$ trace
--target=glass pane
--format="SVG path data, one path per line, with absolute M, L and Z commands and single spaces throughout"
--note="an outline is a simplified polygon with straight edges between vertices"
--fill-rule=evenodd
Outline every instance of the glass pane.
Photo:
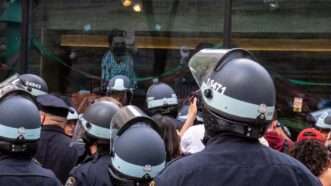
M 260 61 L 272 74 L 275 80 L 277 88 L 277 107 L 280 120 L 285 124 L 292 128 L 294 133 L 298 132 L 300 128 L 315 123 L 309 119 L 309 113 L 330 106 L 331 66 L 328 62 L 331 56 L 331 40 L 330 36 L 331 26 L 330 22 L 331 18 L 331 0 L 318 1 L 310 0 L 295 0 L 291 1 L 285 0 L 238 1 L 234 1 L 233 14 L 233 28 L 234 36 L 233 41 L 235 46 L 246 48 L 254 52 Z M 302 109 L 293 107 L 294 102 L 299 103 L 302 97 L 303 103 Z
M 33 48 L 30 70 L 34 72 L 39 72 L 45 77 L 52 91 L 57 91 L 71 94 L 81 90 L 94 91 L 100 88 L 102 76 L 102 61 L 108 53 L 109 49 L 108 37 L 112 30 L 116 29 L 123 31 L 125 43 L 130 59 L 132 58 L 136 80 L 137 95 L 142 92 L 152 83 L 153 79 L 158 78 L 175 86 L 181 87 L 183 83 L 189 89 L 178 89 L 180 95 L 185 96 L 191 91 L 193 82 L 186 65 L 189 57 L 199 48 L 222 46 L 224 2 L 211 0 L 187 0 L 183 1 L 177 0 L 115 0 L 111 1 L 107 0 L 86 1 L 78 0 L 49 0 L 47 1 L 38 1 L 34 4 L 32 22 Z M 110 80 L 108 76 L 102 79 Z

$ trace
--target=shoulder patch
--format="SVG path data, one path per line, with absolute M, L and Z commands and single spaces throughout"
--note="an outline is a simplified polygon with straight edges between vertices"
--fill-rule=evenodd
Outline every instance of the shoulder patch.
M 67 179 L 67 180 L 64 186 L 76 186 L 77 185 L 76 180 L 76 178 L 71 176 Z

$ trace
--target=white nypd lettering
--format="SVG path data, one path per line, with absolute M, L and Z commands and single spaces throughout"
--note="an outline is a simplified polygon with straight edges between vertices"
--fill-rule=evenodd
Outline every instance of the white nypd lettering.
M 25 81 L 26 86 L 33 87 L 31 88 L 41 89 L 41 85 L 33 82 L 27 81 Z
M 223 95 L 225 93 L 226 89 L 226 87 L 212 79 L 208 78 L 207 82 L 207 86 L 211 88 L 215 91 L 219 92 Z

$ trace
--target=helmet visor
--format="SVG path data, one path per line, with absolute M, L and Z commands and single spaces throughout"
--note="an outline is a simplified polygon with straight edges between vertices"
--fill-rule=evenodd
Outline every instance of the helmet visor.
M 9 84 L 17 84 L 18 81 L 20 81 L 19 76 L 18 74 L 15 74 L 11 76 L 6 79 L 0 83 L 0 88 L 8 85 Z
M 132 105 L 127 106 L 123 107 L 113 116 L 111 123 L 111 137 L 113 138 L 123 132 L 132 125 L 140 122 L 144 122 L 148 124 L 157 131 L 159 131 L 159 129 L 157 125 L 153 120 L 153 119 L 148 116 L 142 111 L 137 107 Z
M 75 127 L 72 138 L 72 143 L 84 143 L 83 140 L 83 136 L 85 132 L 85 130 L 82 122 L 81 119 L 78 119 L 76 124 Z M 81 118 L 82 116 L 83 115 L 78 116 Z
M 200 87 L 202 84 L 208 76 L 215 68 L 217 64 L 224 55 L 225 54 L 225 50 L 213 49 L 203 49 L 196 54 L 190 59 L 189 64 L 189 68 L 196 82 Z
M 192 57 L 189 62 L 189 68 L 197 84 L 201 87 L 202 83 L 207 81 L 207 79 L 210 75 L 212 72 L 217 71 L 226 63 L 231 60 L 235 58 L 253 58 L 253 56 L 248 52 L 244 50 L 237 48 L 239 49 L 205 49 L 201 50 Z

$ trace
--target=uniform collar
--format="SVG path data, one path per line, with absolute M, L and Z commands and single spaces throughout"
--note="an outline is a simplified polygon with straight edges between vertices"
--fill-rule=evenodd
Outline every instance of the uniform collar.
M 206 144 L 206 146 L 208 146 L 214 144 L 218 144 L 230 142 L 237 143 L 258 143 L 260 142 L 256 139 L 251 139 L 239 136 L 236 135 L 228 132 L 224 132 L 224 133 L 219 134 L 213 137 L 209 138 Z
M 56 125 L 43 125 L 42 128 L 43 131 L 52 131 L 62 133 L 64 134 L 64 129 Z

